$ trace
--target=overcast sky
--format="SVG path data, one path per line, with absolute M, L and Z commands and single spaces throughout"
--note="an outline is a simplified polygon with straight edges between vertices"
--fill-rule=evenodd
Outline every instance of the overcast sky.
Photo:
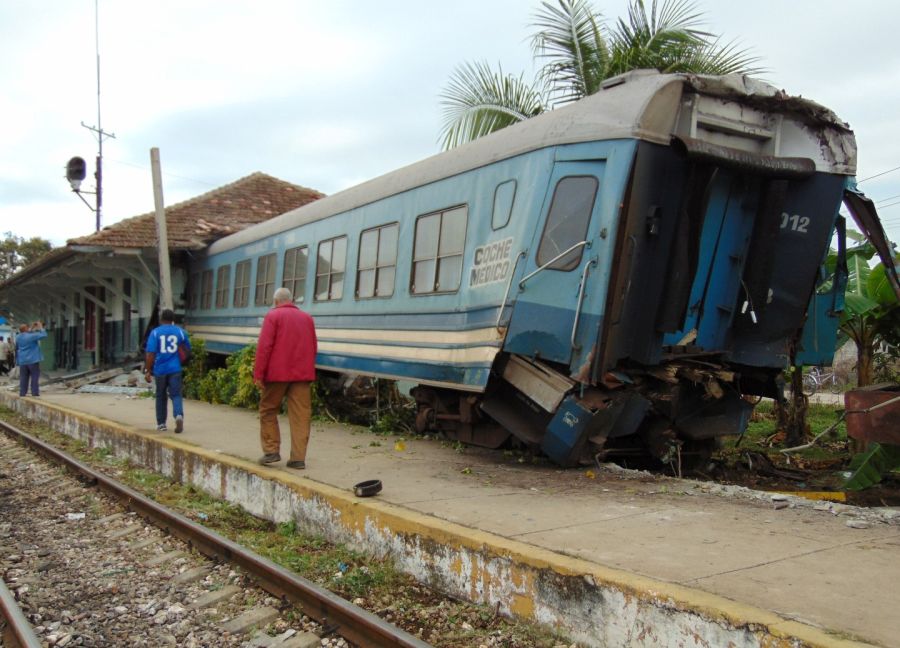
M 480 59 L 531 79 L 534 71 L 529 40 L 536 0 L 327 0 L 98 0 L 102 128 L 116 137 L 103 142 L 103 225 L 153 210 L 150 147 L 160 148 L 166 204 L 182 201 L 257 171 L 330 194 L 438 152 L 439 94 L 456 64 Z M 94 215 L 70 190 L 64 176 L 64 163 L 75 154 L 89 161 L 85 188 L 92 189 L 96 138 L 86 127 L 98 125 L 94 0 L 0 0 L 0 231 L 47 238 L 56 245 L 94 230 Z M 755 51 L 768 71 L 763 78 L 779 87 L 829 106 L 855 130 L 859 150 L 857 178 L 864 179 L 900 166 L 900 47 L 897 42 L 900 3 L 859 0 L 851 5 L 835 0 L 757 0 L 753 2 L 706 2 L 697 5 L 706 12 L 708 29 Z M 878 204 L 891 238 L 900 241 L 899 169 L 860 184 Z M 606 19 L 624 15 L 625 0 L 595 3 Z

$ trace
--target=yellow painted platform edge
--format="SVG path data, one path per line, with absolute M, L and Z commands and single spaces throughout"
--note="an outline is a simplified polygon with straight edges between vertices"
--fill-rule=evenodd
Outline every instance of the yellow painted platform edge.
M 26 401 L 32 404 L 97 423 L 126 434 L 149 439 L 172 448 L 190 452 L 210 460 L 215 460 L 285 485 L 302 495 L 321 498 L 349 519 L 365 518 L 367 513 L 377 513 L 380 522 L 395 532 L 421 536 L 438 543 L 480 551 L 488 550 L 500 557 L 518 562 L 533 569 L 550 569 L 563 576 L 591 577 L 596 585 L 606 585 L 648 601 L 665 604 L 683 611 L 690 611 L 709 619 L 722 619 L 735 627 L 764 626 L 774 641 L 763 642 L 764 646 L 778 647 L 782 640 L 798 639 L 812 646 L 824 648 L 860 648 L 878 645 L 834 636 L 826 630 L 798 621 L 785 618 L 773 612 L 701 590 L 651 578 L 577 558 L 413 511 L 398 505 L 367 498 L 357 498 L 348 492 L 330 485 L 231 455 L 210 450 L 181 439 L 165 436 L 56 404 L 27 397 L 23 398 L 0 393 L 0 398 Z

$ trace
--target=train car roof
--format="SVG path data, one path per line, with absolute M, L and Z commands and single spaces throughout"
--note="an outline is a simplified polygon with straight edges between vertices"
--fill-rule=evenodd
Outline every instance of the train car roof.
M 208 249 L 208 254 L 215 254 L 421 186 L 499 161 L 547 147 L 598 140 L 637 139 L 668 145 L 678 130 L 691 129 L 691 124 L 685 125 L 685 95 L 699 95 L 709 103 L 723 105 L 734 103 L 755 108 L 763 112 L 789 116 L 794 128 L 789 136 L 778 135 L 779 155 L 805 155 L 815 161 L 816 170 L 851 175 L 855 172 L 856 149 L 852 131 L 828 109 L 807 99 L 791 96 L 766 83 L 740 75 L 714 76 L 663 74 L 648 70 L 638 70 L 609 79 L 597 93 L 561 108 L 552 110 L 489 135 L 321 199 L 215 242 Z

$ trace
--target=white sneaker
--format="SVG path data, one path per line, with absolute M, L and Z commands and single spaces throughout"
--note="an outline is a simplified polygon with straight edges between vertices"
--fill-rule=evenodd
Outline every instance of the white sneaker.
M 183 420 L 183 416 L 180 415 L 175 417 L 175 433 L 182 433 L 184 427 Z

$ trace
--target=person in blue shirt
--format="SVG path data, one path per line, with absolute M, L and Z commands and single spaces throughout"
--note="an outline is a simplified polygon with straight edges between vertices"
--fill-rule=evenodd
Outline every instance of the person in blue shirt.
M 40 363 L 43 359 L 39 341 L 48 336 L 41 322 L 36 322 L 30 328 L 26 323 L 20 326 L 20 332 L 16 338 L 16 362 L 19 367 L 19 393 L 20 397 L 26 396 L 28 386 L 30 381 L 32 397 L 39 396 Z
M 151 373 L 156 382 L 156 410 L 157 430 L 166 431 L 168 399 L 171 397 L 176 433 L 182 433 L 184 425 L 184 417 L 182 391 L 182 364 L 179 349 L 186 353 L 190 352 L 190 344 L 188 336 L 183 329 L 174 324 L 174 312 L 170 309 L 164 309 L 160 316 L 161 325 L 155 328 L 149 335 L 145 349 L 145 377 L 147 382 L 151 382 Z

